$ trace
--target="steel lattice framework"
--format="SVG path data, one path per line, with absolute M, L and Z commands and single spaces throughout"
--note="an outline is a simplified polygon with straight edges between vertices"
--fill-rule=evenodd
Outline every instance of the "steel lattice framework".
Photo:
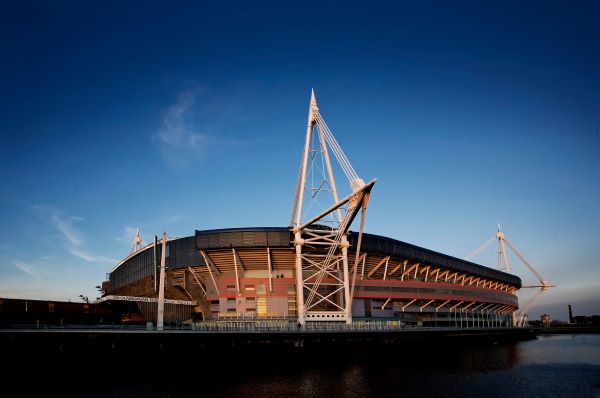
M 294 243 L 296 251 L 296 283 L 298 322 L 303 324 L 307 321 L 345 321 L 350 324 L 352 320 L 351 302 L 352 304 L 348 257 L 348 229 L 358 212 L 362 210 L 360 233 L 362 235 L 366 207 L 375 179 L 366 184 L 356 173 L 320 114 L 313 90 L 311 94 L 305 143 L 290 222 L 290 227 L 294 234 Z M 303 206 L 305 197 L 314 202 L 319 194 L 329 191 L 333 205 L 304 222 Z M 339 200 L 329 153 L 330 148 L 349 182 L 353 192 L 343 199 Z M 307 177 L 309 173 L 314 176 L 315 168 L 319 158 L 321 159 L 321 177 L 315 182 L 314 178 L 308 181 Z M 303 249 L 306 245 L 319 248 L 318 252 L 303 253 Z M 359 257 L 360 243 L 359 239 L 356 261 L 353 269 L 355 274 Z
M 539 281 L 539 285 L 525 285 L 521 288 L 535 288 L 539 289 L 535 293 L 522 308 L 519 315 L 513 313 L 513 324 L 520 327 L 524 326 L 528 316 L 527 312 L 533 305 L 538 298 L 545 292 L 551 288 L 556 286 L 547 281 L 506 237 L 502 231 L 499 222 L 496 234 L 491 237 L 485 242 L 466 257 L 466 259 L 471 260 L 488 246 L 495 240 L 497 240 L 497 262 L 498 270 L 502 270 L 502 261 L 504 264 L 504 271 L 508 273 L 510 270 L 507 253 L 506 244 L 526 267 Z

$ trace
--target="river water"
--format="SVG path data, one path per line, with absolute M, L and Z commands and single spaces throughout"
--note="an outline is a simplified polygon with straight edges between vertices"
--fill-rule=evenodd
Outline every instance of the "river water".
M 359 355 L 343 359 L 333 357 L 297 358 L 256 358 L 233 354 L 216 362 L 211 358 L 190 358 L 184 353 L 159 363 L 131 363 L 137 367 L 148 369 L 129 377 L 120 370 L 120 377 L 113 377 L 110 369 L 98 369 L 97 377 L 61 385 L 59 391 L 63 396 L 102 397 L 408 397 L 471 397 L 500 398 L 537 397 L 600 398 L 600 334 L 579 334 L 575 335 L 542 335 L 533 340 L 511 343 L 482 345 L 474 347 L 463 347 L 438 345 L 415 347 L 404 352 L 378 353 L 376 357 Z

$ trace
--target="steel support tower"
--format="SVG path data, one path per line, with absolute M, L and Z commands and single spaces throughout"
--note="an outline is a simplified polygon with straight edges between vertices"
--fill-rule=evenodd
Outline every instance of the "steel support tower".
M 357 175 L 321 116 L 312 90 L 309 108 L 304 150 L 302 156 L 290 222 L 290 228 L 294 235 L 294 242 L 296 254 L 295 267 L 298 323 L 303 324 L 307 321 L 339 321 L 352 322 L 352 302 L 348 253 L 349 243 L 347 237 L 348 229 L 358 212 L 362 210 L 359 238 L 356 249 L 356 259 L 353 269 L 355 276 L 364 220 L 364 215 L 371 190 L 376 180 L 366 184 Z M 339 199 L 330 157 L 329 148 L 333 152 L 334 156 L 348 179 L 352 192 L 343 199 Z M 315 205 L 318 199 L 327 196 L 328 192 L 331 197 L 325 200 L 332 205 L 326 207 L 321 203 Z M 325 209 L 311 217 L 309 212 L 320 206 Z M 304 245 L 313 248 L 310 253 L 303 252 Z

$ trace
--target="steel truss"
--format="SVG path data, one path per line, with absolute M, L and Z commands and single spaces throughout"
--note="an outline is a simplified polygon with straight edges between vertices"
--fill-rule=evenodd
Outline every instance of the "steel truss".
M 305 143 L 290 221 L 290 228 L 294 235 L 294 243 L 296 251 L 296 286 L 298 323 L 304 324 L 308 321 L 339 321 L 352 322 L 351 299 L 348 254 L 349 243 L 347 239 L 348 229 L 359 211 L 362 211 L 356 260 L 354 266 L 354 276 L 358 264 L 364 217 L 371 190 L 376 180 L 366 183 L 359 178 L 319 113 L 313 91 L 311 97 Z M 353 192 L 343 199 L 339 200 L 329 153 L 330 148 L 350 183 Z M 332 205 L 307 221 L 303 221 L 303 208 L 305 196 L 307 196 L 305 214 L 312 208 L 317 195 L 322 192 L 330 192 Z M 315 167 L 321 174 L 315 182 Z M 319 154 L 322 163 L 314 162 Z M 319 134 L 315 138 L 315 125 Z M 316 148 L 311 148 L 311 144 L 316 144 Z M 305 246 L 311 250 L 304 251 Z M 307 178 L 310 173 L 312 179 Z
M 538 298 L 545 292 L 551 288 L 556 286 L 545 280 L 543 277 L 512 243 L 506 237 L 502 231 L 499 223 L 496 235 L 494 235 L 466 257 L 467 260 L 472 259 L 496 239 L 497 241 L 497 259 L 498 269 L 501 270 L 502 258 L 504 261 L 504 271 L 509 273 L 510 269 L 507 255 L 506 244 L 510 248 L 513 253 L 517 256 L 526 267 L 539 281 L 540 285 L 527 285 L 521 287 L 523 288 L 534 288 L 539 289 L 534 294 L 522 308 L 519 314 L 513 312 L 513 324 L 518 327 L 524 326 L 528 316 L 528 312 Z

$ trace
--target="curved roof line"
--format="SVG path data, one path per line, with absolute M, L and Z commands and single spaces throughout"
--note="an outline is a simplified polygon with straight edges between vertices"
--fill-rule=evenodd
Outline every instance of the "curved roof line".
M 522 286 L 521 280 L 518 276 L 445 254 L 387 237 L 373 234 L 363 233 L 361 251 L 367 251 L 384 255 L 393 255 L 430 265 L 436 265 L 507 283 L 520 287 Z M 197 241 L 197 247 L 205 249 L 230 247 L 240 245 L 244 247 L 260 247 L 271 244 L 270 240 L 259 234 L 270 232 L 285 234 L 291 233 L 288 227 L 250 227 L 248 228 L 230 228 L 196 231 Z M 277 239 L 277 246 L 287 246 L 292 247 L 292 238 L 285 239 Z M 359 233 L 350 231 L 349 239 L 351 246 L 350 250 L 354 247 Z M 249 233 L 242 237 L 233 238 L 231 234 Z M 206 235 L 214 235 L 214 239 L 210 238 Z M 233 244 L 234 239 L 238 244 Z
M 130 253 L 112 268 L 109 272 L 110 273 L 114 272 L 116 269 L 128 260 L 140 254 L 153 247 L 154 247 L 154 241 L 152 241 L 146 245 L 138 250 L 134 252 Z M 180 237 L 167 237 L 167 242 L 168 242 L 182 238 Z M 158 243 L 161 244 L 161 240 L 159 240 Z
M 505 282 L 517 286 L 521 288 L 522 284 L 521 280 L 518 276 L 455 257 L 411 244 L 391 238 L 367 233 L 363 233 L 361 245 L 361 251 L 367 251 L 385 255 L 398 256 L 429 265 L 444 266 L 459 271 L 467 272 L 475 275 Z M 350 244 L 356 242 L 358 236 L 357 232 L 350 231 Z
M 521 289 L 522 281 L 518 276 L 445 254 L 387 237 L 373 234 L 363 233 L 361 245 L 361 250 L 382 255 L 388 255 L 400 257 L 424 264 L 440 266 L 507 283 Z M 291 237 L 286 236 L 291 233 L 289 227 L 252 227 L 242 228 L 238 227 L 195 231 L 197 249 L 216 249 L 234 246 L 249 247 L 262 247 L 266 246 L 289 247 L 293 246 Z M 127 256 L 112 269 L 111 273 L 128 260 L 154 246 L 152 242 L 138 251 Z M 357 241 L 358 233 L 350 230 L 349 239 L 352 249 Z M 193 237 L 170 238 L 168 242 Z M 243 234 L 233 238 L 237 234 Z

